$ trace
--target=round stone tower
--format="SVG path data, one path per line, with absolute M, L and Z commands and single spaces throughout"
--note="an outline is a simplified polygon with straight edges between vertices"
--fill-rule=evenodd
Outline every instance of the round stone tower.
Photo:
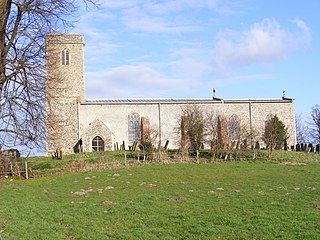
M 84 64 L 84 39 L 83 35 L 73 34 L 51 34 L 46 37 L 46 97 L 46 112 L 47 116 L 46 123 L 46 139 L 47 145 L 46 147 L 47 155 L 50 155 L 57 150 L 65 154 L 72 153 L 75 146 L 79 140 L 79 103 L 85 99 Z

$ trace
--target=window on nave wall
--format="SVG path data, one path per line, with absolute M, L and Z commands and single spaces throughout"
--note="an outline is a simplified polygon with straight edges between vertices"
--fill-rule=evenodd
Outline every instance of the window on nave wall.
M 228 130 L 229 138 L 232 140 L 239 140 L 240 138 L 240 121 L 239 117 L 235 114 L 234 114 L 229 118 L 228 125 Z
M 141 126 L 140 124 L 141 120 L 139 114 L 135 113 L 131 113 L 133 114 L 128 115 L 128 140 L 129 142 L 140 141 L 141 135 Z
M 93 138 L 92 143 L 92 151 L 104 151 L 104 143 L 103 139 L 99 136 L 97 136 Z
M 62 65 L 69 65 L 70 61 L 70 57 L 69 50 L 67 49 L 63 49 L 61 55 L 61 59 Z

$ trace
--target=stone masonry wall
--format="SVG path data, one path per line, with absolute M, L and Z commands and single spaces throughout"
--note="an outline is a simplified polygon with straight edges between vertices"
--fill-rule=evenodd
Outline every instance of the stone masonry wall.
M 113 144 L 117 142 L 121 144 L 124 140 L 127 146 L 131 144 L 128 140 L 128 115 L 137 113 L 142 117 L 147 117 L 150 122 L 150 126 L 156 129 L 160 132 L 162 147 L 167 139 L 169 142 L 169 148 L 179 148 L 179 142 L 181 138 L 179 131 L 179 126 L 181 119 L 181 110 L 189 105 L 185 104 L 121 104 L 117 105 L 113 104 L 103 104 L 91 105 L 81 104 L 80 109 L 81 132 L 80 135 L 85 138 L 85 130 L 89 127 L 91 123 L 97 119 L 101 120 L 113 134 Z M 278 116 L 281 121 L 288 127 L 289 136 L 288 145 L 294 145 L 296 141 L 295 132 L 295 122 L 294 103 L 289 101 L 279 101 L 277 102 L 250 102 L 243 102 L 202 104 L 198 104 L 204 112 L 212 112 L 216 115 L 222 115 L 228 120 L 234 113 L 238 116 L 241 122 L 240 123 L 241 128 L 246 128 L 249 132 L 250 126 L 250 104 L 251 106 L 251 125 L 255 132 L 256 136 L 252 145 L 256 141 L 260 142 L 261 146 L 265 146 L 261 138 L 264 129 L 265 121 L 269 114 Z M 87 151 L 91 151 L 88 147 Z
M 61 149 L 64 154 L 73 152 L 73 147 L 77 142 L 79 138 L 78 103 L 85 98 L 84 74 L 84 44 L 83 35 L 70 34 L 68 35 L 47 35 L 46 56 L 47 63 L 46 64 L 47 75 L 46 88 L 46 101 L 47 125 L 46 129 L 47 143 L 47 154 L 49 155 L 57 149 Z M 62 51 L 64 50 L 69 52 L 69 64 L 62 65 Z

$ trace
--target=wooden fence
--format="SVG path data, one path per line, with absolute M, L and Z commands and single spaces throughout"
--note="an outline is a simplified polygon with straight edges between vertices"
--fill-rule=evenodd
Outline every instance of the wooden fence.
M 28 166 L 27 162 L 19 162 L 18 160 L 20 156 L 19 151 L 14 149 L 10 150 L 4 150 L 0 151 L 0 177 L 11 176 L 16 176 L 23 177 L 27 179 L 29 178 L 29 173 Z

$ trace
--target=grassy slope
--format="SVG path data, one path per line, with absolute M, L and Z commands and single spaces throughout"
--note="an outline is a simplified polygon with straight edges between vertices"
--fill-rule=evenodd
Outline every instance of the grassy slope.
M 0 180 L 0 236 L 6 240 L 11 239 L 277 239 L 318 239 L 320 234 L 320 211 L 312 206 L 320 203 L 320 164 L 311 162 L 304 166 L 290 166 L 264 162 L 231 162 L 227 163 L 155 165 L 144 165 L 134 168 L 67 174 L 25 181 L 17 180 Z M 71 193 L 82 190 L 93 189 L 84 196 L 76 196 Z M 113 201 L 111 205 L 103 204 L 105 200 Z M 113 190 L 106 190 L 106 186 L 113 186 Z

